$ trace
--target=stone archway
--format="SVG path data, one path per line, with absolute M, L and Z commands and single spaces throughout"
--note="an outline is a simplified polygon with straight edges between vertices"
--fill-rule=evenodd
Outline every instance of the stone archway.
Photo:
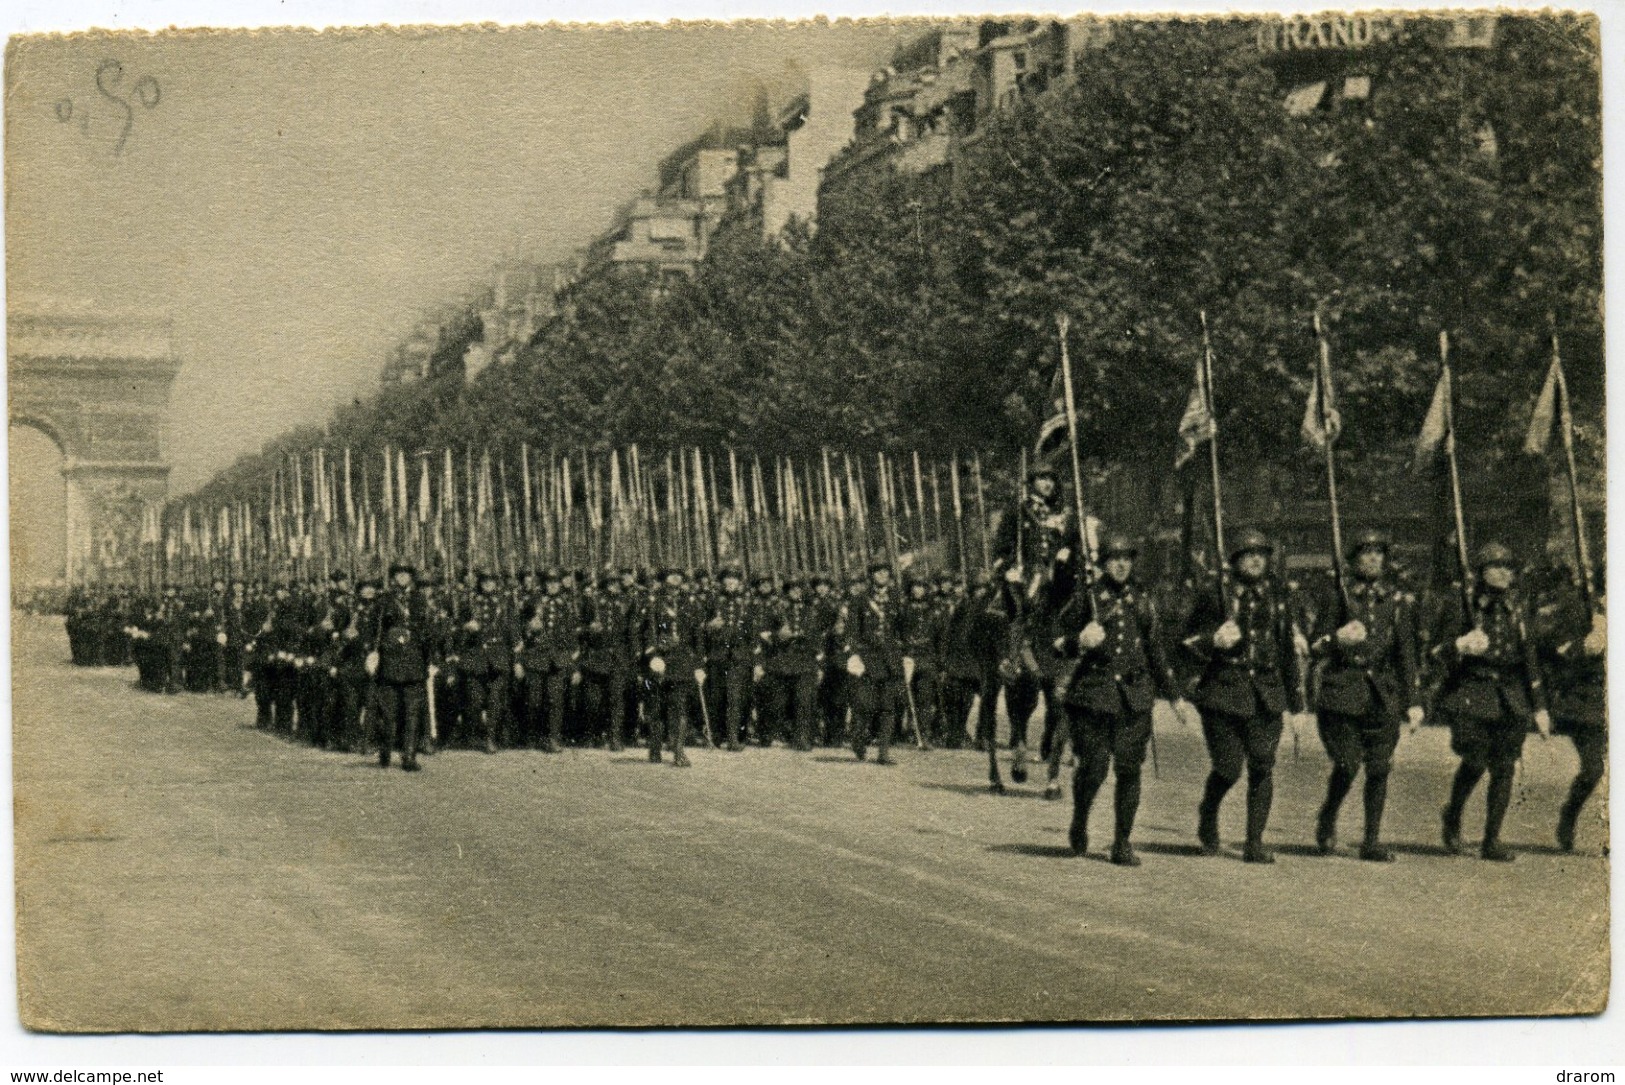
M 65 458 L 56 436 L 37 426 L 20 419 L 8 426 L 9 514 L 13 583 L 20 588 L 59 582 L 65 579 L 67 543 Z
M 143 507 L 164 502 L 170 467 L 164 460 L 164 432 L 171 388 L 178 368 L 167 319 L 149 314 L 99 309 L 83 304 L 19 302 L 8 311 L 8 418 L 12 426 L 36 429 L 53 439 L 63 455 L 65 541 L 64 570 L 69 583 L 132 577 L 137 569 Z

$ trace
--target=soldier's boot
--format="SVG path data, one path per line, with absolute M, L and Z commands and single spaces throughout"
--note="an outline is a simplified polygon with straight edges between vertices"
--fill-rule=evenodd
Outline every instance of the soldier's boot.
M 624 712 L 618 708 L 609 708 L 610 718 L 609 725 L 608 748 L 611 752 L 620 752 L 624 747 L 624 733 L 625 727 Z M 620 696 L 617 692 L 610 696 Z
M 686 717 L 683 713 L 679 713 L 672 732 L 670 736 L 673 753 L 673 767 L 690 767 L 690 762 L 685 753 L 684 744 L 687 722 Z
M 1024 784 L 1028 777 L 1027 763 L 1028 759 L 1028 751 L 1024 741 L 1018 741 L 1013 750 L 1010 765 L 1010 775 L 1013 781 L 1018 784 Z
M 1263 845 L 1262 838 L 1267 823 L 1273 796 L 1273 782 L 1272 771 L 1256 772 L 1250 769 L 1248 774 L 1246 842 L 1243 857 L 1245 862 L 1265 864 L 1274 862 L 1273 854 Z
M 1451 855 L 1459 855 L 1462 851 L 1461 828 L 1463 810 L 1468 799 L 1484 772 L 1484 768 L 1463 761 L 1453 778 L 1449 800 L 1441 813 L 1442 842 L 1445 851 Z
M 1141 786 L 1140 770 L 1136 768 L 1125 771 L 1124 766 L 1118 765 L 1114 797 L 1114 840 L 1110 858 L 1112 863 L 1122 866 L 1139 866 L 1140 862 L 1131 845 L 1130 839 L 1140 800 Z
M 1556 828 L 1556 837 L 1559 847 L 1566 853 L 1574 851 L 1577 824 L 1580 810 L 1570 799 L 1561 807 Z
M 1392 862 L 1395 858 L 1394 852 L 1380 844 L 1380 833 L 1386 798 L 1388 773 L 1385 769 L 1379 769 L 1374 773 L 1368 764 L 1364 790 L 1364 838 L 1360 852 L 1360 858 L 1365 861 L 1382 862 Z
M 1511 862 L 1515 857 L 1514 853 L 1500 843 L 1500 835 L 1505 816 L 1510 804 L 1513 785 L 1513 769 L 1509 767 L 1491 772 L 1486 798 L 1486 819 L 1484 835 L 1481 847 L 1481 857 L 1487 860 L 1499 862 Z
M 890 766 L 896 763 L 889 753 L 893 735 L 894 722 L 889 716 L 882 720 L 877 746 L 877 753 L 876 764 Z
M 1332 855 L 1336 848 L 1336 823 L 1344 800 L 1353 783 L 1353 774 L 1341 766 L 1335 766 L 1328 781 L 1326 796 L 1317 818 L 1315 840 L 1318 853 L 1324 856 Z
M 1221 845 L 1218 824 L 1219 806 L 1234 782 L 1215 772 L 1210 772 L 1198 810 L 1199 818 L 1197 833 L 1202 855 L 1218 855 Z

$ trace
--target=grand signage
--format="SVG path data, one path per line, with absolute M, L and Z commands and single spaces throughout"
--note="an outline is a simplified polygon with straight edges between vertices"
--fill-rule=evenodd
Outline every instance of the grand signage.
M 1257 49 L 1265 55 L 1361 50 L 1383 45 L 1404 38 L 1413 25 L 1441 23 L 1448 28 L 1443 44 L 1448 48 L 1486 48 L 1493 45 L 1496 22 L 1495 15 L 1461 15 L 1431 20 L 1391 15 L 1372 14 L 1293 17 L 1259 23 L 1256 32 Z

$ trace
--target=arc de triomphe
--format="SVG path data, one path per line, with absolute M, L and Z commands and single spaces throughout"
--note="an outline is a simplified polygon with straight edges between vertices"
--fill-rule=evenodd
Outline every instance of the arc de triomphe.
M 87 305 L 41 302 L 13 302 L 8 313 L 8 424 L 34 427 L 53 439 L 63 454 L 66 485 L 66 571 L 70 584 L 106 576 L 118 578 L 135 573 L 144 508 L 165 501 L 170 467 L 164 460 L 164 431 L 172 384 L 178 369 L 167 318 L 150 314 L 96 309 Z

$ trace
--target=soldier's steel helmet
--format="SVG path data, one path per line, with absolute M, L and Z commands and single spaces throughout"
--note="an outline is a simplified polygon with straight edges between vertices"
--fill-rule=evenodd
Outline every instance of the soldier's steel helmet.
M 1246 528 L 1237 533 L 1230 542 L 1228 559 L 1234 561 L 1244 554 L 1255 552 L 1269 554 L 1271 547 L 1268 537 L 1260 530 L 1255 528 Z
M 1509 568 L 1516 568 L 1516 561 L 1512 552 L 1508 547 L 1498 542 L 1490 542 L 1481 546 L 1475 554 L 1474 563 L 1475 570 L 1481 571 L 1489 567 L 1498 566 Z
M 1109 559 L 1115 557 L 1137 557 L 1139 553 L 1139 547 L 1135 540 L 1125 533 L 1115 532 L 1106 536 L 1100 551 L 1101 559 Z
M 1349 544 L 1347 553 L 1350 558 L 1355 557 L 1363 551 L 1373 549 L 1378 550 L 1386 554 L 1392 547 L 1392 540 L 1386 532 L 1373 528 L 1364 530 L 1358 533 Z

